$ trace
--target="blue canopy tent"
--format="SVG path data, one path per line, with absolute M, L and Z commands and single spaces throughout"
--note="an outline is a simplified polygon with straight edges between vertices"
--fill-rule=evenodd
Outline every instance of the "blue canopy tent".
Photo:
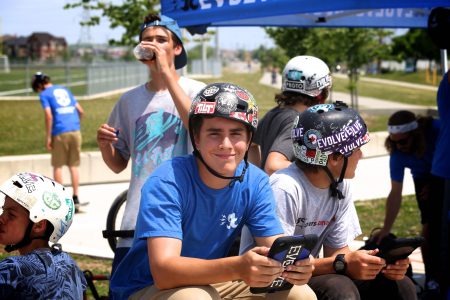
M 319 1 L 303 0 L 161 0 L 161 13 L 176 19 L 181 27 L 186 27 L 191 34 L 197 33 L 201 34 L 206 32 L 207 27 L 212 26 L 265 26 L 288 27 L 363 27 L 396 28 L 427 28 L 428 17 L 433 7 L 450 7 L 450 0 L 323 0 Z M 445 70 L 447 70 L 447 55 L 446 50 L 441 50 L 441 59 Z
M 342 0 L 338 1 L 332 0 L 313 1 L 297 0 L 161 0 L 161 13 L 176 19 L 181 27 L 185 27 L 192 33 L 202 33 L 209 26 L 255 26 L 330 27 L 371 27 L 394 28 L 426 28 L 428 16 L 432 8 L 440 6 L 450 6 L 450 0 Z

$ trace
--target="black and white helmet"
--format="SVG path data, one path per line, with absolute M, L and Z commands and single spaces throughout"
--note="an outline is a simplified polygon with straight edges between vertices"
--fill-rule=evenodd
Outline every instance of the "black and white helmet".
M 308 164 L 326 166 L 329 154 L 338 153 L 348 157 L 352 154 L 353 150 L 369 142 L 370 139 L 367 127 L 361 116 L 354 110 L 350 108 L 343 102 L 338 101 L 332 104 L 321 104 L 310 107 L 305 111 L 299 114 L 294 123 L 291 136 L 293 143 L 295 157 Z
M 296 56 L 287 62 L 282 74 L 282 92 L 286 91 L 304 94 L 313 97 L 317 97 L 323 89 L 328 88 L 332 86 L 332 80 L 328 66 L 320 59 L 312 56 Z

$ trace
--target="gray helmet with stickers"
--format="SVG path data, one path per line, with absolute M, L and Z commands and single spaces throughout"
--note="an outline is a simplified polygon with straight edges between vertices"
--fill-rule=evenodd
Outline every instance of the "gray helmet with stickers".
M 311 107 L 299 115 L 295 121 L 291 136 L 293 143 L 294 151 L 296 158 L 308 164 L 326 166 L 329 154 L 338 153 L 348 157 L 352 154 L 353 150 L 369 142 L 370 140 L 367 127 L 361 116 L 354 110 L 350 108 L 343 102 L 338 101 L 332 104 L 320 104 Z
M 332 79 L 330 75 L 330 71 L 327 65 L 320 59 L 312 56 L 308 56 L 297 56 L 288 61 L 282 73 L 282 92 L 288 91 L 307 95 L 313 97 L 317 97 L 323 89 L 331 87 L 332 83 Z
M 237 85 L 229 83 L 215 83 L 205 86 L 193 99 L 189 114 L 189 132 L 192 144 L 194 149 L 194 153 L 212 174 L 223 179 L 229 179 L 242 181 L 248 166 L 247 158 L 248 156 L 248 149 L 244 157 L 245 166 L 240 176 L 227 177 L 220 174 L 216 171 L 209 167 L 203 159 L 195 144 L 193 128 L 196 116 L 203 116 L 220 117 L 237 121 L 244 124 L 252 132 L 251 139 L 256 130 L 258 122 L 258 107 L 252 94 L 245 89 Z
M 29 217 L 32 222 L 35 223 L 45 219 L 53 225 L 54 229 L 49 238 L 50 242 L 55 243 L 66 233 L 72 223 L 74 212 L 74 204 L 70 194 L 66 191 L 65 187 L 49 178 L 35 173 L 27 172 L 19 173 L 13 176 L 0 186 L 0 192 L 9 197 L 29 211 Z

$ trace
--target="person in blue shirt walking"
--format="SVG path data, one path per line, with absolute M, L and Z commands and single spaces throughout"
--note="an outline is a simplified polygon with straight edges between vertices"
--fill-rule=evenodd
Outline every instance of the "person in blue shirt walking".
M 284 233 L 277 217 L 273 195 L 266 174 L 255 166 L 247 162 L 248 151 L 258 120 L 258 108 L 252 95 L 241 87 L 228 83 L 215 83 L 205 87 L 193 99 L 189 114 L 189 132 L 194 150 L 193 155 L 175 157 L 162 163 L 148 178 L 143 187 L 134 240 L 131 248 L 112 275 L 110 287 L 114 299 L 316 299 L 315 295 L 306 284 L 312 275 L 313 257 L 302 260 L 284 270 L 279 262 L 267 257 L 269 249 L 275 239 Z M 255 238 L 257 246 L 240 256 L 227 256 L 228 251 L 245 224 Z M 280 275 L 295 286 L 291 290 L 267 294 L 252 294 L 248 286 L 265 287 Z
M 65 164 L 69 167 L 71 178 L 73 193 L 73 199 L 77 213 L 79 210 L 80 202 L 78 198 L 79 180 L 79 171 L 81 146 L 82 140 L 80 128 L 80 120 L 84 114 L 84 110 L 74 97 L 70 90 L 62 86 L 52 84 L 50 77 L 42 72 L 37 72 L 32 79 L 32 89 L 39 94 L 41 104 L 44 110 L 45 116 L 46 138 L 46 146 L 47 150 L 51 151 L 51 163 L 53 167 L 53 177 L 57 182 L 62 184 L 63 180 L 62 173 L 62 168 Z
M 440 120 L 429 117 L 416 116 L 412 111 L 402 110 L 392 114 L 388 121 L 388 129 L 389 135 L 386 139 L 385 146 L 390 155 L 390 166 L 391 190 L 387 198 L 384 224 L 382 228 L 374 234 L 375 241 L 379 242 L 390 233 L 401 206 L 404 174 L 406 168 L 410 169 L 414 183 L 416 197 L 421 216 L 422 234 L 425 240 L 421 248 L 425 268 L 426 280 L 425 289 L 438 291 L 437 272 L 440 263 L 435 253 L 437 245 L 436 230 L 430 230 L 430 226 L 434 226 L 434 222 L 440 219 L 442 208 L 441 196 L 434 196 L 442 189 L 443 183 L 441 178 L 434 176 L 431 172 L 432 162 L 440 129 Z

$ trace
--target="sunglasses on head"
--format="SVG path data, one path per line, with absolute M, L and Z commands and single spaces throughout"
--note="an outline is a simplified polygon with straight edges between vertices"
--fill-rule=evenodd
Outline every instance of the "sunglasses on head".
M 405 138 L 398 140 L 395 141 L 391 139 L 390 140 L 391 143 L 402 146 L 407 145 L 408 141 L 409 141 L 409 137 Z

